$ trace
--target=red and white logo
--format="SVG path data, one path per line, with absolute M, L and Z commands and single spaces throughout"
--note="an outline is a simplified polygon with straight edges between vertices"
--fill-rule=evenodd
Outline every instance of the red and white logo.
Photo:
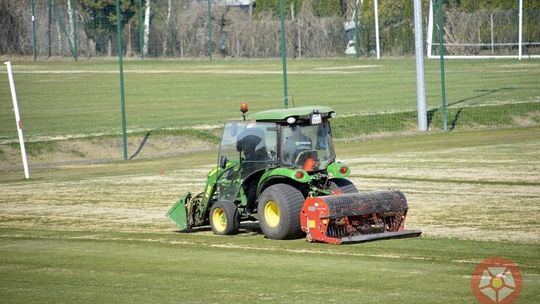
M 472 275 L 471 282 L 471 288 L 473 293 L 480 303 L 485 304 L 511 304 L 517 299 L 521 291 L 522 285 L 522 276 L 516 264 L 509 260 L 497 257 L 493 257 L 480 262 L 475 269 Z

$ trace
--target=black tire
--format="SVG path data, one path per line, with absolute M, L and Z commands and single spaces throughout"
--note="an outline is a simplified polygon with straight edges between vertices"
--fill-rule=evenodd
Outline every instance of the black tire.
M 346 179 L 338 178 L 334 178 L 336 179 L 331 179 L 329 183 L 330 186 L 330 190 L 339 190 L 343 193 L 358 193 L 358 191 L 355 185 L 350 181 Z
M 210 224 L 212 229 L 215 234 L 222 235 L 229 235 L 237 233 L 240 225 L 238 210 L 235 204 L 230 202 L 217 201 L 219 202 L 214 203 L 210 211 L 209 218 Z
M 260 227 L 265 236 L 270 239 L 289 239 L 302 237 L 305 233 L 301 230 L 300 221 L 300 212 L 305 199 L 299 190 L 287 184 L 275 184 L 265 189 L 260 196 L 258 200 L 258 218 Z

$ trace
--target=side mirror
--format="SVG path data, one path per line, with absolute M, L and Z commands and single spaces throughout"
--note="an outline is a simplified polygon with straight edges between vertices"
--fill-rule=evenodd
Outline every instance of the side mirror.
M 228 161 L 227 157 L 224 155 L 223 154 L 220 158 L 219 163 L 220 168 L 224 169 L 225 168 Z

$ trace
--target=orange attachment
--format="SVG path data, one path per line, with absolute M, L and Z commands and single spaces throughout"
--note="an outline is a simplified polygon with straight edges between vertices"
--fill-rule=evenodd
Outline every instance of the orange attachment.
M 240 106 L 240 110 L 243 114 L 244 113 L 248 112 L 248 104 L 246 103 L 241 103 Z
M 303 170 L 308 171 L 313 171 L 315 169 L 316 165 L 316 160 L 312 158 L 307 158 L 303 165 Z
M 313 242 L 322 242 L 334 244 L 361 242 L 400 237 L 415 237 L 421 234 L 421 230 L 405 230 L 404 223 L 408 207 L 406 199 L 403 193 L 399 191 L 375 191 L 371 192 L 335 194 L 326 196 L 310 197 L 306 199 L 302 208 L 300 218 L 302 231 L 306 232 L 307 240 Z

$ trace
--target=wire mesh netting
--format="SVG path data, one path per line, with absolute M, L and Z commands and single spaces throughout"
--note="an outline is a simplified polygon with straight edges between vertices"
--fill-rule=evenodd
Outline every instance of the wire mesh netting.
M 175 57 L 200 57 L 208 55 L 255 58 L 278 57 L 280 53 L 278 0 L 120 0 L 121 9 L 123 48 L 126 56 Z M 116 17 L 115 0 L 5 0 L 0 3 L 0 54 L 32 54 L 33 42 L 37 56 L 114 56 L 116 48 Z M 518 1 L 501 1 L 489 4 L 484 0 L 444 1 L 445 41 L 449 54 L 514 54 L 518 43 Z M 348 43 L 354 39 L 351 24 L 354 14 L 354 0 L 321 1 L 317 0 L 285 0 L 286 28 L 286 42 L 289 57 L 327 57 L 344 56 Z M 414 51 L 412 1 L 391 1 L 379 0 L 378 11 L 379 39 L 382 56 L 395 56 L 412 55 Z M 524 0 L 523 5 L 523 54 L 540 54 L 540 3 L 533 0 Z M 374 56 L 376 44 L 374 0 L 366 0 L 359 3 L 358 32 L 359 41 L 358 50 L 362 56 Z M 428 22 L 429 0 L 423 0 L 423 9 L 426 31 Z M 32 24 L 32 10 L 35 18 Z M 35 37 L 32 29 L 35 25 Z
M 519 33 L 520 28 L 519 7 L 519 1 L 505 1 L 501 3 L 486 3 L 479 1 L 468 1 L 466 5 L 451 4 L 444 7 L 443 17 L 444 21 L 444 37 L 445 53 L 449 55 L 481 56 L 490 55 L 518 55 L 520 38 Z M 540 3 L 533 1 L 523 1 L 522 30 L 521 41 L 522 47 L 521 55 L 540 55 Z M 436 10 L 434 17 L 434 30 L 438 31 L 439 17 Z M 434 34 L 434 49 L 438 54 L 438 34 Z
M 280 56 L 279 8 L 277 0 L 255 1 L 229 0 L 120 0 L 122 50 L 125 56 L 136 59 L 143 57 L 155 60 L 128 60 L 125 71 L 129 130 L 179 129 L 209 125 L 218 128 L 227 119 L 237 117 L 237 103 L 248 100 L 259 110 L 283 107 L 281 64 L 277 60 L 156 60 L 165 58 L 207 58 L 210 54 L 215 58 L 270 58 Z M 0 54 L 29 56 L 35 49 L 38 64 L 15 67 L 23 111 L 30 114 L 27 125 L 28 134 L 44 135 L 118 132 L 118 66 L 114 60 L 118 53 L 116 6 L 115 0 L 2 0 L 0 4 Z M 383 57 L 404 56 L 403 60 L 359 61 L 345 55 L 346 46 L 354 37 L 345 23 L 353 19 L 354 1 L 293 0 L 285 2 L 287 57 L 322 58 L 326 60 L 289 61 L 290 105 L 329 104 L 344 115 L 336 120 L 334 132 L 339 137 L 354 137 L 360 134 L 417 130 L 416 97 L 413 61 L 409 59 L 414 51 L 412 0 L 379 0 L 380 45 Z M 448 99 L 450 128 L 485 126 L 537 125 L 540 99 L 535 62 L 531 60 L 525 65 L 482 63 L 449 62 Z M 483 43 L 493 35 L 497 44 L 516 40 L 516 2 L 487 10 L 475 0 L 472 7 L 456 7 L 456 1 L 445 1 L 446 43 Z M 375 55 L 374 0 L 365 0 L 359 4 L 359 53 L 361 60 Z M 429 128 L 436 129 L 441 127 L 439 68 L 434 60 L 426 63 Z M 530 42 L 539 41 L 538 2 L 526 0 L 524 4 L 523 41 L 527 43 L 524 54 L 538 51 Z M 484 53 L 492 51 L 482 46 L 447 46 L 449 53 Z M 0 114 L 0 136 L 8 137 L 13 133 L 9 113 Z M 424 25 L 427 30 L 429 1 L 422 1 Z M 72 64 L 71 58 L 102 58 Z M 516 51 L 514 46 L 493 50 L 500 53 Z M 3 96 L 9 96 L 8 88 L 0 87 Z M 64 57 L 68 59 L 45 61 L 49 57 Z

